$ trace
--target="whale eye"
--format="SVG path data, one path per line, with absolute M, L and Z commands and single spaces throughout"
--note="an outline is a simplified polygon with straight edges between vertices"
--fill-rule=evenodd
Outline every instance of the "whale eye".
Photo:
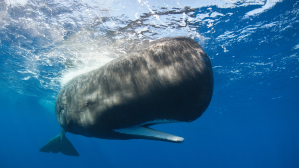
M 66 109 L 66 105 L 62 104 L 61 103 L 58 107 L 58 114 L 60 114 L 64 113 Z
M 85 103 L 85 106 L 89 106 L 89 102 L 87 100 Z

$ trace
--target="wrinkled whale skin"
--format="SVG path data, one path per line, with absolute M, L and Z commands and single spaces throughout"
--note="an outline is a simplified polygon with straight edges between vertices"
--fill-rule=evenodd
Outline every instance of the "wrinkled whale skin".
M 128 134 L 124 134 L 114 130 L 139 126 L 148 126 L 162 121 L 169 122 L 190 122 L 200 117 L 207 108 L 211 100 L 213 92 L 213 73 L 210 60 L 205 52 L 197 42 L 187 37 L 177 37 L 175 38 L 166 38 L 158 40 L 142 46 L 136 51 L 119 58 L 113 60 L 100 68 L 78 76 L 71 80 L 62 88 L 57 97 L 55 105 L 55 111 L 57 119 L 61 127 L 67 132 L 84 136 L 108 139 L 150 139 L 159 140 L 159 139 Z

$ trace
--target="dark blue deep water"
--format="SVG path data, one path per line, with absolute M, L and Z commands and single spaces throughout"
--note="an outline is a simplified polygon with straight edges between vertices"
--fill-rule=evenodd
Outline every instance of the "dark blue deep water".
M 145 168 L 160 167 L 238 168 L 299 168 L 299 1 L 294 0 L 212 1 L 191 0 L 184 2 L 177 0 L 145 1 L 141 0 L 95 1 L 19 0 L 0 0 L 0 135 L 0 168 L 29 167 L 33 168 L 74 167 L 141 167 Z M 56 119 L 54 107 L 56 97 L 62 85 L 76 75 L 97 67 L 132 50 L 145 41 L 174 36 L 188 36 L 196 40 L 210 57 L 213 66 L 215 83 L 213 97 L 209 107 L 200 118 L 190 123 L 163 124 L 152 127 L 156 129 L 184 137 L 185 141 L 180 144 L 146 140 L 107 140 L 85 137 L 68 133 L 66 135 L 80 154 L 80 157 L 72 157 L 61 154 L 45 153 L 38 152 L 41 147 L 60 132 L 60 127 Z

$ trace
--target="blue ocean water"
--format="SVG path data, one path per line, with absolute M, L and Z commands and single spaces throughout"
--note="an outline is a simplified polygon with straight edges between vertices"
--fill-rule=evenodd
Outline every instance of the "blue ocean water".
M 214 1 L 194 0 L 181 2 L 177 0 L 145 1 L 141 0 L 115 1 L 68 1 L 0 0 L 0 100 L 1 105 L 0 120 L 0 167 L 6 168 L 15 167 L 152 167 L 251 168 L 255 167 L 299 168 L 299 53 L 299 1 L 289 0 Z M 80 157 L 72 157 L 61 154 L 44 153 L 38 152 L 41 147 L 61 131 L 54 112 L 55 99 L 61 87 L 74 76 L 89 71 L 131 51 L 137 46 L 151 40 L 176 36 L 188 36 L 196 40 L 210 57 L 213 67 L 215 84 L 213 98 L 207 111 L 198 119 L 193 122 L 155 125 L 153 128 L 176 135 L 184 137 L 185 141 L 180 144 L 146 140 L 107 140 L 85 137 L 68 133 L 66 135 L 80 154 Z

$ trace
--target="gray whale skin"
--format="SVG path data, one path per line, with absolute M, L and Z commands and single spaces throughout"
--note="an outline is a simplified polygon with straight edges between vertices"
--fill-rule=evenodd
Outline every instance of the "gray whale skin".
M 56 153 L 61 152 L 66 155 L 79 156 L 79 154 L 65 135 L 66 132 L 95 138 L 124 140 L 131 139 L 141 139 L 158 140 L 178 143 L 183 142 L 184 138 L 148 128 L 149 126 L 160 123 L 183 122 L 190 122 L 200 117 L 207 108 L 212 98 L 214 81 L 212 68 L 210 60 L 205 52 L 197 42 L 187 37 L 178 37 L 174 38 L 166 38 L 154 41 L 125 56 L 118 58 L 95 70 L 78 76 L 71 80 L 62 88 L 57 97 L 55 105 L 55 111 L 57 119 L 62 129 L 60 134 L 51 140 L 39 150 L 43 152 L 51 152 Z

